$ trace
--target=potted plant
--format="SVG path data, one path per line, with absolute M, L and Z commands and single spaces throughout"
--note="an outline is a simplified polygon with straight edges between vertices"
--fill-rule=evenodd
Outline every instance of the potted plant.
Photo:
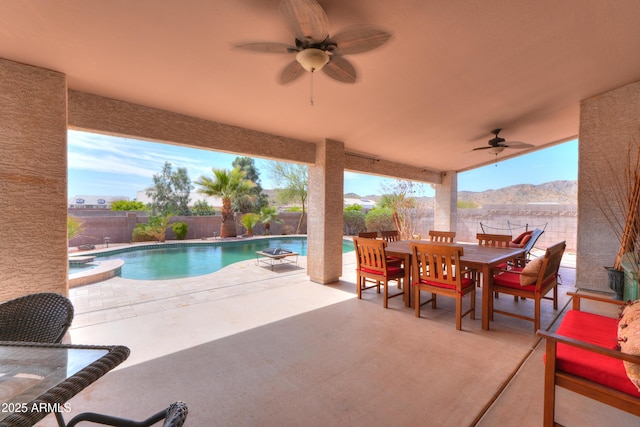
M 609 286 L 616 294 L 616 299 L 638 299 L 638 285 L 639 257 L 637 251 L 640 247 L 638 239 L 640 235 L 640 144 L 633 140 L 629 145 L 627 155 L 627 162 L 623 175 L 619 174 L 612 165 L 609 165 L 610 173 L 614 183 L 611 190 L 607 189 L 606 193 L 596 191 L 592 192 L 592 199 L 595 205 L 603 214 L 610 225 L 619 243 L 617 253 L 612 267 L 606 267 L 609 279 Z

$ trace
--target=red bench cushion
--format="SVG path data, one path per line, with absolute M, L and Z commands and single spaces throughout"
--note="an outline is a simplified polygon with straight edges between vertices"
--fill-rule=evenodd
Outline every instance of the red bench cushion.
M 559 343 L 557 347 L 557 369 L 572 374 L 576 375 L 636 397 L 640 397 L 640 393 L 636 387 L 629 379 L 622 361 Z M 557 334 L 611 349 L 617 349 L 618 320 L 591 313 L 573 310 L 569 310 L 566 314 L 557 332 Z

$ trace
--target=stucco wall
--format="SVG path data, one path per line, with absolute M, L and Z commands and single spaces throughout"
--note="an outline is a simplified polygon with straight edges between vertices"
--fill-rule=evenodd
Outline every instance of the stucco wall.
M 603 197 L 611 203 L 616 203 L 614 195 L 616 192 L 613 188 L 623 179 L 624 169 L 627 162 L 627 148 L 632 138 L 638 140 L 640 136 L 640 81 L 582 101 L 581 108 L 579 157 L 578 190 L 578 237 L 577 270 L 576 285 L 580 288 L 609 291 L 604 266 L 612 266 L 617 252 L 618 241 L 605 216 L 594 204 L 593 197 Z
M 65 75 L 56 72 L 0 59 L 0 182 L 2 186 L 0 193 L 0 209 L 3 219 L 2 234 L 0 238 L 0 301 L 29 293 L 47 291 L 67 294 L 67 238 L 66 234 L 67 196 L 67 155 L 66 136 L 67 132 L 66 113 L 67 92 Z

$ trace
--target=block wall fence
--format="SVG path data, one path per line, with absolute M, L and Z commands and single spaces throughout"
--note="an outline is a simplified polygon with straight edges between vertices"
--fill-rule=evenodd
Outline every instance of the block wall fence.
M 545 232 L 535 246 L 543 248 L 562 240 L 567 241 L 567 251 L 575 253 L 577 233 L 577 207 L 573 205 L 494 205 L 476 209 L 458 209 L 456 235 L 458 241 L 474 242 L 477 233 L 482 233 L 481 223 L 487 227 L 486 231 L 502 234 L 511 234 L 515 237 L 527 228 L 545 228 Z M 102 245 L 106 236 L 111 243 L 129 243 L 136 223 L 147 223 L 146 212 L 124 212 L 72 209 L 68 213 L 79 218 L 84 223 L 82 235 L 70 240 L 69 246 L 74 247 L 87 244 Z M 177 216 L 172 218 L 171 222 L 183 221 L 189 225 L 187 239 L 196 239 L 218 237 L 222 217 L 217 216 Z M 283 222 L 271 224 L 271 235 L 294 234 L 301 214 L 288 212 L 278 215 Z M 429 230 L 433 229 L 434 219 L 433 209 L 427 209 L 415 215 L 414 220 L 419 235 L 427 236 Z M 258 224 L 254 230 L 254 235 L 263 235 L 263 225 Z M 245 229 L 238 221 L 237 232 L 239 236 L 247 233 Z M 168 228 L 166 239 L 171 240 L 175 239 L 173 231 Z M 306 221 L 303 221 L 302 233 L 306 234 Z M 511 233 L 508 227 L 511 223 Z

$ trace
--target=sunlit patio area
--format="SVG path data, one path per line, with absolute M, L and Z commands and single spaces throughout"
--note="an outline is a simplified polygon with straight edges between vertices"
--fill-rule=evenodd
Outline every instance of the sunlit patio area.
M 0 144 L 1 208 L 5 226 L 0 244 L 0 290 L 2 302 L 39 292 L 70 296 L 76 311 L 68 339 L 73 343 L 125 345 L 132 350 L 129 359 L 69 400 L 70 414 L 92 411 L 142 419 L 179 399 L 189 403 L 188 426 L 250 426 L 541 425 L 543 408 L 543 348 L 529 321 L 496 315 L 489 330 L 482 324 L 489 316 L 466 317 L 457 332 L 455 302 L 443 297 L 437 310 L 425 307 L 420 318 L 397 297 L 383 310 L 382 295 L 370 291 L 357 299 L 354 254 L 342 255 L 345 171 L 429 183 L 435 190 L 434 230 L 455 231 L 458 227 L 458 173 L 579 138 L 575 262 L 562 261 L 559 310 L 542 301 L 541 329 L 555 329 L 570 303 L 567 290 L 610 294 L 605 268 L 625 249 L 611 225 L 625 215 L 635 221 L 634 208 L 607 217 L 598 206 L 616 206 L 623 168 L 640 126 L 640 9 L 635 1 L 572 0 L 564 2 L 451 2 L 303 0 L 178 2 L 142 0 L 128 3 L 35 0 L 3 3 L 0 38 Z M 68 277 L 68 130 L 76 130 L 307 165 L 308 256 L 296 264 L 268 268 L 247 260 L 206 276 L 164 283 L 115 279 L 70 289 Z M 560 390 L 556 394 L 556 421 L 565 425 L 638 425 L 638 418 Z M 497 299 L 483 289 L 476 292 L 476 305 L 531 312 L 533 301 L 504 295 Z M 284 57 L 238 53 L 238 44 L 253 41 L 267 50 L 279 47 Z M 297 58 L 317 51 L 327 68 L 304 68 Z M 65 371 L 67 346 L 56 344 L 52 352 L 64 356 L 59 371 Z M 343 33 L 340 29 L 363 24 L 370 30 Z M 117 156 L 100 160 L 108 168 L 120 165 Z M 361 51 L 376 40 L 385 44 L 373 52 Z M 36 425 L 53 427 L 55 420 L 50 416 Z M 635 412 L 640 414 L 640 399 L 632 395 Z
M 463 321 L 463 331 L 454 330 L 455 303 L 444 299 L 437 310 L 425 308 L 420 319 L 399 300 L 392 300 L 387 310 L 382 308 L 382 297 L 374 292 L 364 294 L 362 301 L 355 298 L 355 253 L 343 254 L 344 279 L 333 285 L 320 285 L 307 280 L 304 256 L 298 265 L 281 265 L 272 270 L 249 261 L 238 263 L 210 275 L 170 281 L 145 282 L 118 278 L 70 290 L 77 313 L 69 334 L 72 343 L 109 343 L 127 345 L 132 355 L 122 365 L 70 401 L 72 414 L 88 411 L 101 412 L 141 419 L 178 399 L 189 403 L 189 425 L 244 426 L 296 425 L 315 426 L 340 425 L 359 426 L 420 425 L 539 426 L 542 418 L 543 349 L 529 322 L 497 316 L 489 331 L 482 330 L 480 319 Z M 567 425 L 604 425 L 615 415 L 617 425 L 637 425 L 637 418 L 568 393 L 558 397 L 558 419 Z M 570 301 L 565 292 L 574 290 L 575 258 L 568 253 L 561 266 L 560 307 L 558 311 L 543 303 L 543 329 L 553 328 Z M 498 303 L 532 310 L 532 301 L 518 301 L 503 296 Z M 55 421 L 51 415 L 37 425 L 54 427 Z

